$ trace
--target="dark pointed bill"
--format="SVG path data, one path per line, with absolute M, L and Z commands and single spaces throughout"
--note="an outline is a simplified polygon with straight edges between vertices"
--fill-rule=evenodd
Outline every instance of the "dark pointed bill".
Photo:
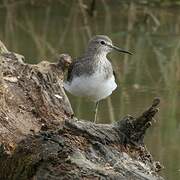
M 124 53 L 126 53 L 132 55 L 132 53 L 128 51 L 122 49 L 116 46 L 112 45 L 110 47 L 117 51 Z

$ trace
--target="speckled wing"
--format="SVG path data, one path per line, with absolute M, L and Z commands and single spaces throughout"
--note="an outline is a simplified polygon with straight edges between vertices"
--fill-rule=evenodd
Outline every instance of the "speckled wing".
M 90 63 L 90 59 L 88 58 L 78 58 L 78 61 L 77 59 L 75 60 L 74 61 L 69 67 L 68 70 L 67 81 L 70 82 L 72 81 L 74 76 L 81 76 L 82 74 L 86 75 L 88 74 L 92 74 L 93 72 L 93 65 L 94 64 Z
M 79 62 L 82 60 L 78 59 L 78 61 L 76 58 L 70 66 L 69 65 L 67 77 L 67 81 L 70 82 L 72 81 L 74 76 L 79 76 L 79 74 L 81 71 L 82 62 Z
M 68 69 L 67 80 L 69 83 L 72 79 L 72 73 L 75 62 L 71 63 Z

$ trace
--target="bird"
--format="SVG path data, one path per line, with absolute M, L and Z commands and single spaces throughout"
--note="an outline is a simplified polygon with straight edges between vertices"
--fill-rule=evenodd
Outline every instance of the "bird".
M 87 98 L 95 103 L 94 119 L 94 123 L 98 122 L 97 121 L 98 107 L 100 100 L 104 99 L 111 95 L 113 91 L 118 87 L 115 81 L 115 77 L 113 68 L 111 62 L 107 59 L 107 54 L 114 50 L 122 53 L 126 53 L 131 55 L 132 53 L 126 50 L 124 50 L 112 44 L 112 40 L 108 36 L 104 35 L 96 35 L 90 39 L 86 49 L 84 53 L 80 57 L 75 59 L 70 65 L 68 69 L 66 82 L 65 80 L 64 85 L 65 90 L 72 94 L 72 95 Z

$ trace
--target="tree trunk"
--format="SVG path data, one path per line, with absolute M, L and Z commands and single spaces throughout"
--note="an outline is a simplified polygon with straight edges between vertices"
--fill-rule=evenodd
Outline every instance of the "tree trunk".
M 60 55 L 56 63 L 42 62 L 37 65 L 32 65 L 24 63 L 24 57 L 15 53 L 9 52 L 4 45 L 0 41 L 0 179 L 5 180 L 25 180 L 29 179 L 44 180 L 75 179 L 121 179 L 125 180 L 132 179 L 152 180 L 153 179 L 164 179 L 156 173 L 162 168 L 159 162 L 154 162 L 152 157 L 146 148 L 143 141 L 146 130 L 150 127 L 154 115 L 158 112 L 157 107 L 160 101 L 158 98 L 154 99 L 152 104 L 142 115 L 137 118 L 126 116 L 121 120 L 114 124 L 96 124 L 75 119 L 72 109 L 68 99 L 63 89 L 63 72 L 70 62 L 70 56 L 66 55 Z

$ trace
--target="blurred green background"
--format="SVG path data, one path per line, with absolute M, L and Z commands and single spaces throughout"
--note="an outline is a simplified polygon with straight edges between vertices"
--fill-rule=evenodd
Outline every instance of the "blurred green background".
M 161 97 L 161 102 L 160 111 L 153 125 L 148 131 L 145 141 L 148 148 L 156 160 L 160 161 L 165 167 L 161 173 L 166 179 L 175 180 L 180 179 L 180 84 L 180 1 L 156 0 L 149 1 L 143 0 L 132 1 L 118 0 L 114 1 L 108 0 L 52 0 L 18 0 L 14 1 L 0 0 L 0 39 L 7 45 L 8 49 L 24 55 L 27 63 L 37 63 L 43 60 L 54 61 L 54 56 L 58 53 L 68 53 L 73 57 L 79 57 L 86 47 L 90 37 L 96 34 L 104 34 L 109 36 L 115 44 L 122 48 L 127 49 L 133 52 L 133 56 L 124 55 L 114 52 L 109 55 L 117 76 L 118 89 L 112 95 L 112 96 L 101 102 L 99 112 L 99 123 L 110 123 L 120 119 L 127 114 L 137 116 L 150 105 L 154 97 Z M 83 99 L 77 98 L 68 94 L 74 110 L 77 117 L 89 120 L 93 119 L 94 104 Z

